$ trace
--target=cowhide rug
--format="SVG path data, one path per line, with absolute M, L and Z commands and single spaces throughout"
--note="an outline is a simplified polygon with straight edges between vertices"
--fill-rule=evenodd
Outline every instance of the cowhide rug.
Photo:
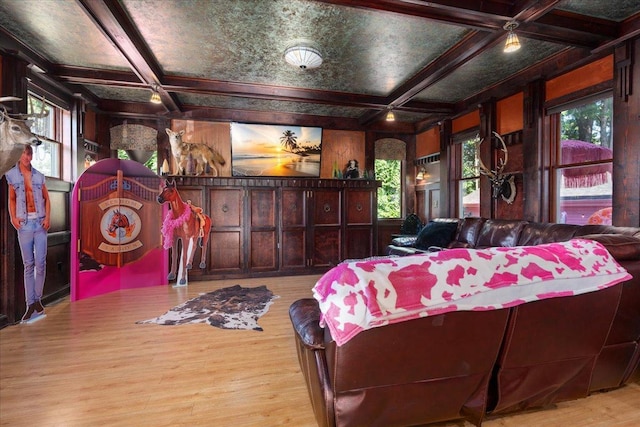
M 274 294 L 264 286 L 249 288 L 243 288 L 239 284 L 204 294 L 183 303 L 171 309 L 161 316 L 151 319 L 135 322 L 139 324 L 153 323 L 163 325 L 178 325 L 190 323 L 207 323 L 213 326 L 224 329 L 247 329 L 259 331 L 263 330 L 257 323 L 258 319 L 267 312 L 270 306 L 278 296 Z

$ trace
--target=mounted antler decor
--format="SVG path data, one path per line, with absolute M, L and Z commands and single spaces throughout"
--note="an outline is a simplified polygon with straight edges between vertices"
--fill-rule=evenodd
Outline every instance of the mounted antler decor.
M 493 135 L 501 142 L 502 146 L 501 150 L 504 154 L 503 158 L 499 159 L 497 167 L 495 170 L 491 170 L 484 165 L 481 159 L 479 151 L 484 138 L 479 141 L 476 150 L 480 165 L 480 173 L 489 177 L 492 187 L 492 198 L 497 199 L 500 197 L 509 204 L 513 203 L 516 193 L 515 178 L 513 174 L 504 174 L 503 172 L 508 160 L 508 152 L 504 139 L 494 130 Z

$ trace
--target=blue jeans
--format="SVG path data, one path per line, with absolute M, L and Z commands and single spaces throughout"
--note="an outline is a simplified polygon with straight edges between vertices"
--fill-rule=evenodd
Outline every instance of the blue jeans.
M 24 279 L 25 295 L 27 307 L 36 302 L 41 300 L 43 291 L 46 269 L 47 243 L 47 232 L 42 226 L 42 219 L 29 219 L 23 223 L 18 231 L 18 239 L 22 255 L 24 270 Z

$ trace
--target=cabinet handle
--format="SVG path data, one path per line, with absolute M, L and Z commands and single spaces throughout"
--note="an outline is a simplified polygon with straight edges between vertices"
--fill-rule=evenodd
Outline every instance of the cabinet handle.
M 221 208 L 222 212 L 226 213 L 226 211 L 227 213 L 229 209 L 227 205 L 225 203 Z
M 323 207 L 324 207 L 324 212 L 329 212 L 331 211 L 331 207 L 330 204 L 326 203 L 325 203 Z
M 360 212 L 363 210 L 363 207 L 361 203 L 357 203 L 356 208 L 357 211 Z

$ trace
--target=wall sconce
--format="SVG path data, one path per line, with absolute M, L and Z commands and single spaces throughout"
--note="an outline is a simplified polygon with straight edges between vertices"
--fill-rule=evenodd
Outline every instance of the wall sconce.
M 512 31 L 517 28 L 519 24 L 515 21 L 510 21 L 505 24 L 503 28 L 508 31 L 508 33 L 504 49 L 502 50 L 506 53 L 514 52 L 520 49 L 521 45 L 518 36 Z
M 416 180 L 423 180 L 428 177 L 428 175 L 423 167 L 420 167 L 416 176 Z
M 386 121 L 395 121 L 395 115 L 392 110 L 394 108 L 391 106 L 388 107 L 388 112 L 386 115 Z
M 162 101 L 157 89 L 158 85 L 154 84 L 152 86 L 152 94 L 150 98 L 150 102 L 154 104 L 160 104 L 163 102 Z

